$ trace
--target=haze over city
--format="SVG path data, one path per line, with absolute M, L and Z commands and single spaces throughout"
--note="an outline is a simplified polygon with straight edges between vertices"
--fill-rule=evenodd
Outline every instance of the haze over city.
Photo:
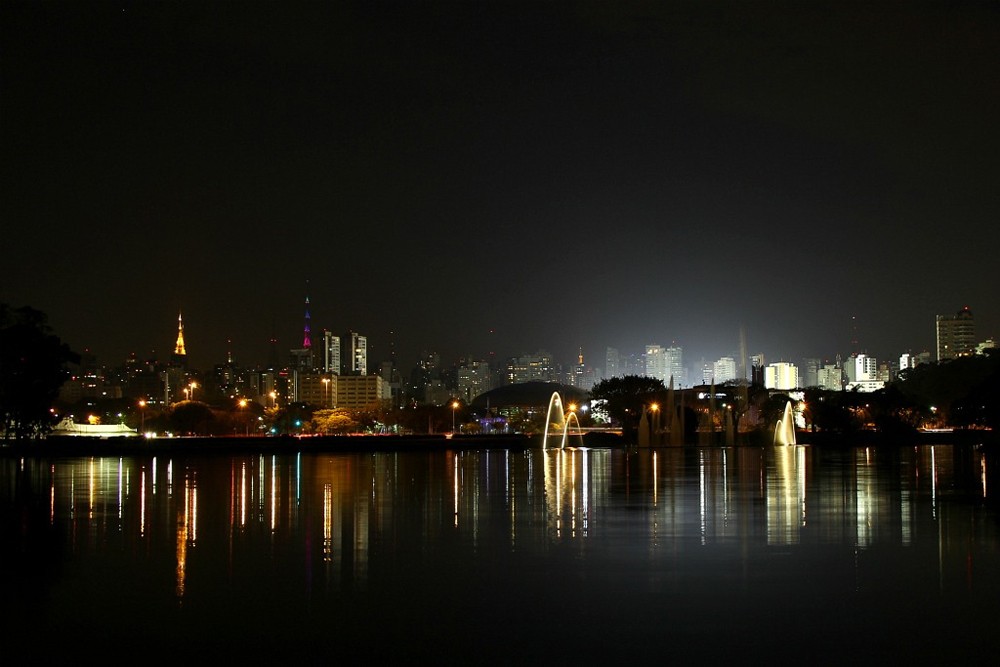
M 0 8 L 0 123 L 4 268 L 0 301 L 42 309 L 64 341 L 113 365 L 133 353 L 167 358 L 173 348 L 177 313 L 183 310 L 188 351 L 196 368 L 221 361 L 230 347 L 241 364 L 264 362 L 273 336 L 283 352 L 301 343 L 305 297 L 309 295 L 314 333 L 352 329 L 368 336 L 370 358 L 383 359 L 393 345 L 404 373 L 426 349 L 449 363 L 461 356 L 500 358 L 545 349 L 567 364 L 582 350 L 590 363 L 601 366 L 606 346 L 637 354 L 648 344 L 682 346 L 687 365 L 736 353 L 745 326 L 748 352 L 793 361 L 861 350 L 881 358 L 934 349 L 934 317 L 971 307 L 980 339 L 995 338 L 1000 326 L 996 288 L 1000 90 L 1000 13 L 991 4 L 807 3 L 404 3 L 5 3 Z

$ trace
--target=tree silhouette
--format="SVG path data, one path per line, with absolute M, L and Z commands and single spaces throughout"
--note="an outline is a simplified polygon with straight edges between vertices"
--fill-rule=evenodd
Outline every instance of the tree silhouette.
M 627 430 L 634 428 L 635 421 L 642 412 L 643 405 L 655 401 L 662 401 L 666 388 L 660 379 L 643 376 L 628 375 L 604 379 L 594 385 L 590 392 L 592 400 L 605 400 L 607 413 Z
M 69 376 L 66 364 L 79 361 L 79 357 L 51 331 L 45 314 L 29 307 L 12 308 L 7 304 L 0 304 L 0 421 L 0 437 L 7 439 L 25 439 L 39 436 L 51 427 L 50 410 L 61 386 Z

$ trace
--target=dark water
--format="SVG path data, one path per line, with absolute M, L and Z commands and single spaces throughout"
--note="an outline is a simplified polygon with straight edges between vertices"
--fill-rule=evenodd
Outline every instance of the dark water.
M 862 449 L 776 448 L 447 452 L 152 458 L 0 459 L 0 511 L 2 530 L 3 640 L 5 655 L 48 662 L 225 661 L 334 663 L 340 661 L 477 663 L 610 661 L 800 663 L 836 664 L 904 659 L 993 661 L 1000 643 L 1000 542 L 992 454 L 967 446 Z

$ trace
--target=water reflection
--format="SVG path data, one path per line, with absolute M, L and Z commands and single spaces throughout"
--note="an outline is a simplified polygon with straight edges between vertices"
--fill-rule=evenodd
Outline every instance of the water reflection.
M 7 487 L 26 475 L 36 482 L 45 477 L 49 523 L 66 523 L 74 550 L 79 539 L 94 538 L 105 531 L 135 532 L 136 538 L 154 537 L 159 519 L 174 515 L 179 579 L 187 549 L 197 548 L 200 512 L 229 516 L 227 530 L 236 537 L 263 528 L 271 535 L 299 533 L 307 528 L 314 489 L 322 517 L 323 561 L 335 563 L 348 552 L 353 574 L 362 575 L 373 537 L 392 533 L 401 512 L 408 526 L 418 513 L 421 540 L 436 541 L 448 527 L 476 548 L 488 522 L 491 536 L 500 522 L 509 548 L 546 541 L 584 540 L 613 527 L 606 524 L 606 511 L 623 503 L 646 516 L 650 531 L 658 537 L 693 538 L 702 543 L 761 535 L 767 545 L 794 545 L 804 540 L 850 543 L 863 548 L 888 539 L 908 546 L 927 522 L 939 519 L 942 486 L 952 489 L 957 484 L 952 447 L 930 447 L 881 450 L 862 448 L 827 454 L 802 446 L 767 448 L 656 449 L 639 451 L 578 449 L 526 451 L 448 452 L 414 455 L 391 453 L 335 456 L 241 457 L 226 460 L 228 483 L 220 484 L 220 460 L 167 460 L 165 472 L 157 459 L 95 458 L 49 462 L 20 461 L 21 473 L 3 475 Z M 987 461 L 985 453 L 974 452 L 971 495 L 988 498 Z M 173 495 L 174 469 L 179 467 L 184 491 L 179 501 Z
M 785 595 L 799 602 L 801 589 L 819 586 L 818 596 L 845 606 L 843 589 L 857 595 L 892 587 L 893 594 L 916 596 L 962 590 L 997 599 L 1000 588 L 1000 542 L 991 497 L 993 468 L 986 452 L 974 448 L 926 447 L 823 449 L 795 446 L 758 448 L 569 449 L 167 458 L 0 459 L 0 503 L 9 548 L 28 554 L 39 539 L 72 566 L 72 575 L 54 579 L 37 563 L 21 564 L 53 590 L 48 598 L 70 606 L 81 589 L 90 596 L 76 611 L 96 604 L 105 615 L 121 607 L 113 591 L 143 590 L 143 603 L 154 608 L 168 590 L 173 609 L 214 609 L 212 604 L 254 607 L 266 619 L 272 607 L 314 609 L 364 593 L 394 605 L 423 605 L 461 625 L 461 608 L 488 616 L 487 599 L 507 595 L 535 601 L 539 587 L 557 587 L 554 599 L 584 590 L 605 603 L 623 591 L 651 606 L 668 598 L 675 609 L 698 611 L 702 594 Z M 447 590 L 452 608 L 430 601 Z M 490 576 L 487 591 L 474 583 Z

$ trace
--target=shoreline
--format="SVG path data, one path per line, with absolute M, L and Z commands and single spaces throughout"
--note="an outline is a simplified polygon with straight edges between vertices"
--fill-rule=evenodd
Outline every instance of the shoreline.
M 336 453 L 471 450 L 503 449 L 519 451 L 542 448 L 542 437 L 538 435 L 470 435 L 449 437 L 445 434 L 418 435 L 274 436 L 202 436 L 159 438 L 112 437 L 106 438 L 59 436 L 21 442 L 13 441 L 0 443 L 0 456 L 93 456 L 183 453 L 202 455 L 254 453 Z M 885 434 L 868 432 L 846 435 L 840 434 L 797 432 L 798 446 L 841 447 L 948 445 L 997 446 L 997 434 L 991 431 L 973 430 L 956 430 L 949 432 L 921 432 L 905 434 Z M 678 446 L 639 447 L 634 443 L 625 441 L 622 436 L 587 434 L 582 445 L 591 448 L 654 449 L 723 448 L 723 444 L 692 443 Z M 763 435 L 750 434 L 744 441 L 728 447 L 771 447 Z

